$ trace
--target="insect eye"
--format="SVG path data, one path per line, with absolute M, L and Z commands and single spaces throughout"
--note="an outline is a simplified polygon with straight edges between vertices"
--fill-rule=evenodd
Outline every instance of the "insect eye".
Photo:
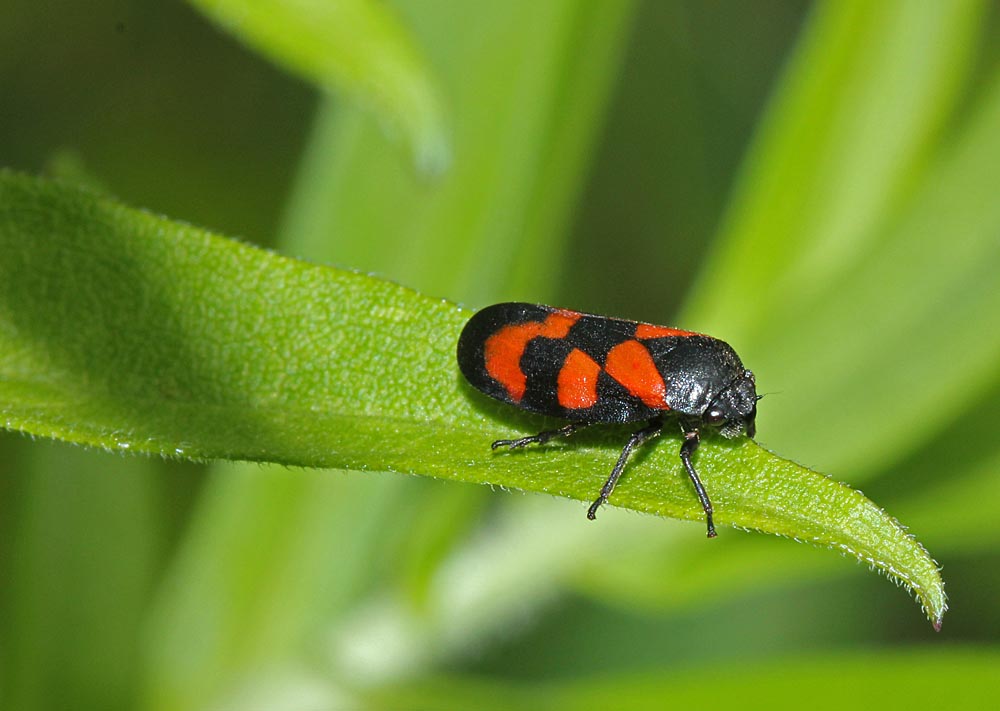
M 720 425 L 724 423 L 726 419 L 725 416 L 721 410 L 717 408 L 712 408 L 704 413 L 703 418 L 706 424 L 713 425 Z

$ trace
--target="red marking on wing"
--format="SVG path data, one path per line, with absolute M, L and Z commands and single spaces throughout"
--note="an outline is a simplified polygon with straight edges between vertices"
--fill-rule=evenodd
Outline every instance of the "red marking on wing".
M 564 338 L 573 324 L 580 320 L 581 314 L 570 311 L 560 310 L 547 316 L 544 322 L 531 322 L 505 326 L 487 339 L 484 345 L 485 366 L 489 375 L 503 386 L 514 402 L 520 402 L 524 395 L 527 384 L 527 378 L 520 367 L 520 361 L 529 342 L 537 337 Z
M 665 386 L 664 381 L 646 347 L 633 339 L 621 343 L 609 351 L 604 367 L 605 372 L 621 384 L 632 395 L 640 399 L 649 407 L 659 409 L 669 409 L 665 400 Z
M 579 349 L 575 349 L 569 353 L 560 370 L 557 377 L 557 393 L 560 406 L 569 409 L 581 409 L 588 408 L 596 404 L 598 398 L 597 389 L 598 377 L 601 370 L 600 365 L 584 352 Z
M 640 323 L 636 329 L 635 338 L 640 339 L 649 339 L 666 337 L 699 335 L 694 332 L 678 329 L 650 324 Z

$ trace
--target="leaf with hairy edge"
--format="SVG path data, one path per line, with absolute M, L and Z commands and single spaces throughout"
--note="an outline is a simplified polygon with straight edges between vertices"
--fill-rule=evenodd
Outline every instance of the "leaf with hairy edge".
M 368 276 L 293 260 L 139 211 L 81 190 L 8 173 L 0 175 L 0 384 L 0 417 L 7 429 L 100 447 L 197 459 L 223 458 L 359 470 L 393 471 L 542 492 L 589 502 L 618 454 L 622 432 L 614 429 L 580 435 L 579 441 L 510 453 L 491 453 L 488 444 L 498 434 L 537 430 L 540 421 L 486 400 L 461 381 L 453 355 L 457 337 L 469 311 Z M 851 553 L 913 589 L 937 627 L 946 608 L 938 567 L 896 521 L 856 491 L 770 453 L 750 441 L 735 443 L 709 437 L 698 455 L 703 478 L 716 504 L 718 522 L 784 535 Z M 666 437 L 631 464 L 612 501 L 616 505 L 665 516 L 701 521 L 702 513 L 677 458 L 678 438 Z

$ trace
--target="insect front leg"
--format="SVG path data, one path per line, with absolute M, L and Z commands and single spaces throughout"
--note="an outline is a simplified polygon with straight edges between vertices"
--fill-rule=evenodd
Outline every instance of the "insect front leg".
M 495 450 L 501 447 L 507 447 L 512 449 L 522 447 L 532 443 L 543 444 L 557 437 L 567 437 L 579 430 L 593 423 L 587 422 L 574 422 L 555 430 L 544 431 L 535 435 L 514 439 L 497 440 L 492 443 L 491 448 Z
M 647 427 L 632 434 L 624 448 L 609 477 L 602 488 L 599 496 L 590 507 L 587 514 L 588 519 L 595 520 L 597 511 L 607 501 L 614 489 L 632 451 L 647 440 L 658 435 L 662 429 L 663 423 L 661 419 L 655 419 L 650 421 Z
M 684 434 L 685 440 L 680 449 L 680 458 L 695 488 L 698 497 L 706 516 L 707 526 L 707 538 L 713 538 L 717 536 L 713 520 L 713 507 L 705 489 L 691 461 L 691 457 L 700 444 L 700 436 L 698 430 L 685 428 Z

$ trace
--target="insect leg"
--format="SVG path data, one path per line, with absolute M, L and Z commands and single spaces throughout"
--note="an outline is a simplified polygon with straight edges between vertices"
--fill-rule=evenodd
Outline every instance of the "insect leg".
M 648 426 L 633 433 L 623 450 L 610 475 L 601 490 L 599 496 L 590 507 L 587 514 L 588 519 L 595 520 L 597 511 L 608 499 L 614 489 L 632 450 L 647 440 L 658 435 L 662 429 L 663 423 L 661 419 L 654 419 L 649 422 Z
M 495 450 L 501 447 L 507 447 L 512 449 L 522 447 L 532 443 L 543 444 L 557 437 L 567 437 L 579 430 L 591 424 L 590 422 L 574 422 L 555 430 L 544 431 L 536 435 L 524 437 L 518 439 L 498 440 L 492 443 L 491 448 Z
M 699 445 L 701 439 L 697 430 L 684 431 L 685 440 L 680 449 L 680 458 L 695 488 L 698 497 L 706 516 L 707 526 L 707 538 L 717 537 L 713 520 L 713 508 L 705 489 L 691 461 L 691 457 Z

